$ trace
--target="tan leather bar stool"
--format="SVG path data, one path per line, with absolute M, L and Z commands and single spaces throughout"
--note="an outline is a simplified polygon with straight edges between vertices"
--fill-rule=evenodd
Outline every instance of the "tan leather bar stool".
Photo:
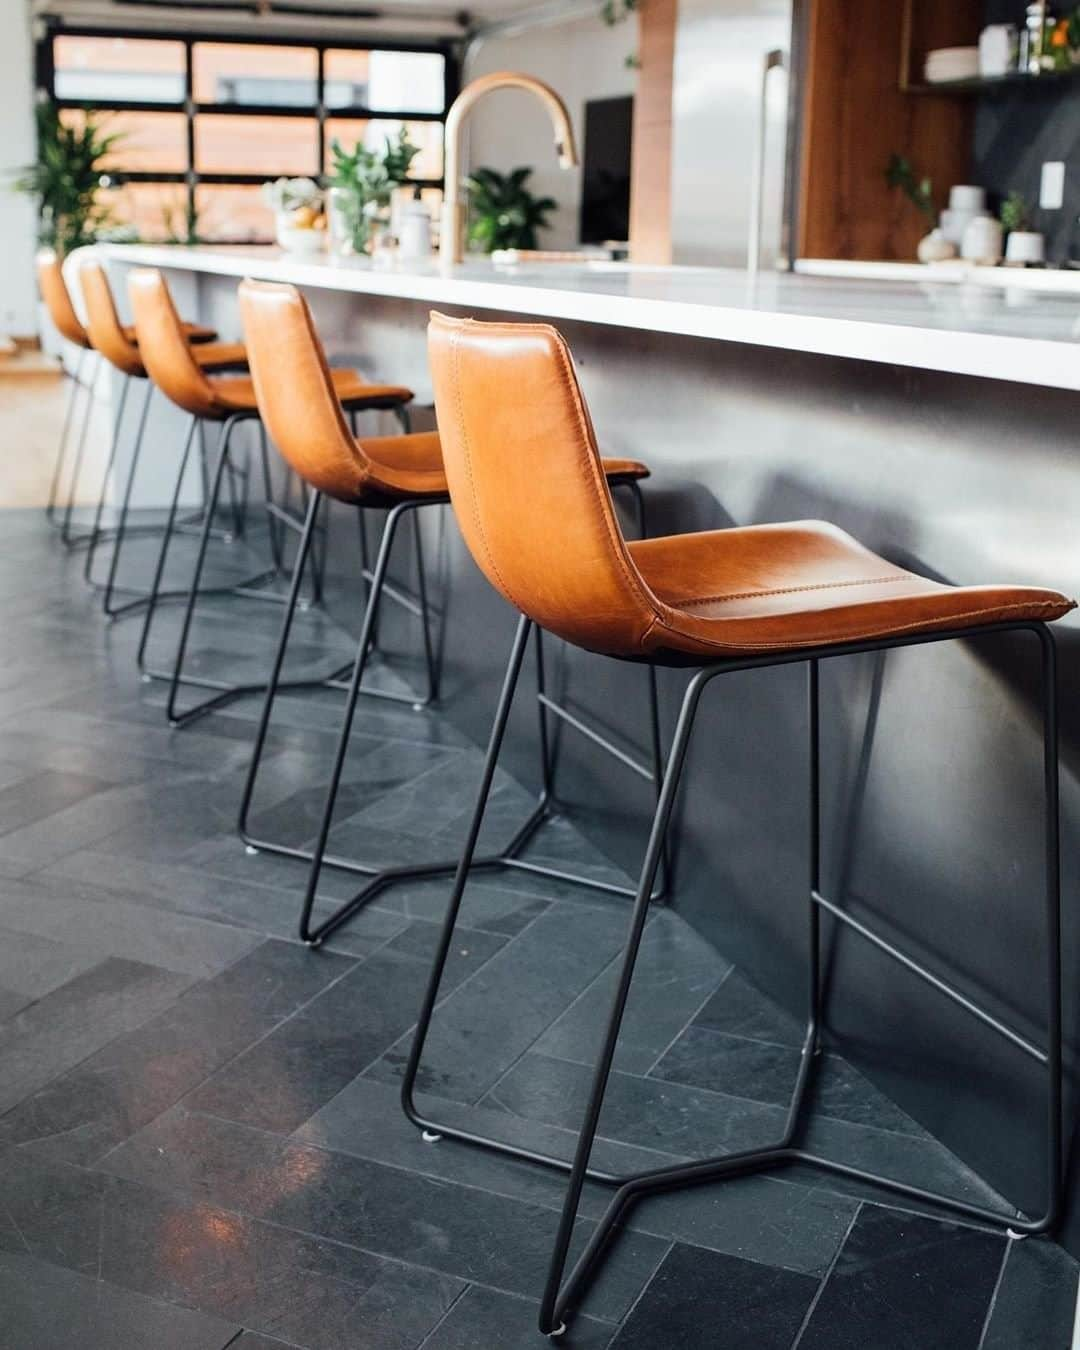
M 71 517 L 80 474 L 93 399 L 93 386 L 99 360 L 87 331 L 76 313 L 63 273 L 61 259 L 54 249 L 46 248 L 37 251 L 35 268 L 40 292 L 54 326 L 63 338 L 79 349 L 64 417 L 45 515 L 51 522 L 55 521 L 57 503 L 79 391 L 85 392 L 85 403 L 67 495 L 68 499 L 60 528 L 63 542 L 70 546 L 91 539 L 89 532 L 76 539 L 71 536 Z M 216 338 L 215 330 L 187 322 L 185 332 L 191 342 L 210 342 Z M 127 335 L 133 339 L 133 330 L 126 329 Z
M 133 327 L 121 325 L 105 269 L 97 260 L 89 259 L 80 264 L 79 279 L 87 314 L 86 326 L 93 348 L 123 376 L 107 465 L 90 535 L 84 568 L 86 582 L 103 591 L 103 611 L 112 619 L 147 605 L 150 595 L 141 592 L 126 602 L 114 605 L 114 597 L 122 588 L 117 586 L 118 566 L 128 529 L 128 517 L 152 395 L 153 387 Z M 118 454 L 125 408 L 132 380 L 145 380 L 145 390 L 123 492 L 106 583 L 95 583 L 93 568 L 98 545 L 104 537 L 101 525 L 109 485 Z M 242 369 L 246 365 L 242 343 L 192 342 L 191 332 L 204 339 L 212 330 L 181 326 L 183 344 L 192 352 L 192 360 L 206 370 Z
M 264 690 L 265 684 L 235 683 L 184 672 L 184 668 L 193 617 L 200 587 L 214 517 L 226 473 L 232 465 L 232 435 L 238 423 L 258 420 L 263 431 L 255 388 L 251 375 L 212 375 L 196 358 L 196 351 L 184 339 L 181 326 L 162 273 L 153 269 L 136 269 L 129 278 L 129 291 L 141 352 L 152 380 L 173 403 L 192 416 L 168 520 L 174 520 L 195 432 L 199 424 L 212 423 L 220 427 L 216 466 L 210 481 L 201 535 L 172 671 L 153 670 L 146 665 L 146 651 L 171 538 L 169 530 L 164 535 L 138 652 L 139 666 L 146 678 L 166 680 L 170 686 L 166 710 L 170 725 L 181 726 L 236 697 Z M 367 383 L 357 371 L 338 369 L 329 375 L 334 396 L 349 411 L 391 410 L 406 424 L 412 392 L 405 387 Z M 270 514 L 273 567 L 240 586 L 227 588 L 230 593 L 275 604 L 287 603 L 279 593 L 258 586 L 279 574 L 281 558 L 275 524 L 292 524 L 289 514 L 275 509 L 264 434 L 261 445 L 267 508 Z M 182 685 L 212 691 L 211 696 L 181 711 L 176 702 Z M 292 687 L 312 687 L 325 681 L 297 681 Z M 287 367 L 278 375 L 287 385 L 292 377 Z M 271 333 L 265 336 L 274 343 L 282 342 L 281 334 Z
M 457 859 L 387 868 L 326 853 L 359 694 L 387 695 L 362 684 L 381 601 L 389 592 L 387 572 L 398 527 L 406 516 L 448 501 L 438 433 L 358 439 L 349 431 L 306 301 L 294 287 L 245 281 L 240 288 L 240 302 L 257 399 L 267 428 L 285 458 L 312 490 L 279 645 L 272 670 L 240 810 L 239 831 L 251 852 L 267 852 L 312 862 L 300 921 L 300 937 L 315 946 L 385 888 L 406 878 L 453 872 Z M 367 598 L 356 655 L 346 687 L 348 692 L 339 739 L 317 838 L 313 849 L 294 847 L 254 836 L 248 823 L 252 797 L 286 651 L 296 599 L 319 507 L 323 495 L 368 513 L 385 515 L 385 524 Z M 596 879 L 519 860 L 516 855 L 546 816 L 551 765 L 543 755 L 545 795 L 504 851 L 476 862 L 479 867 L 520 866 L 598 889 L 614 889 Z M 310 920 L 323 865 L 370 877 L 368 884 L 315 926 Z M 427 703 L 437 692 L 419 528 L 415 533 L 419 602 L 415 611 L 422 620 L 429 681 Z M 631 486 L 640 505 L 636 485 L 649 471 L 634 460 L 604 460 L 602 470 L 613 485 Z M 557 703 L 540 704 L 541 717 L 563 712 Z M 655 687 L 650 679 L 650 710 L 656 726 Z M 602 739 L 579 722 L 586 735 Z
M 403 1108 L 430 1140 L 444 1134 L 568 1171 L 570 1179 L 540 1314 L 540 1331 L 558 1335 L 601 1259 L 615 1227 L 637 1199 L 656 1192 L 802 1163 L 1023 1234 L 1048 1231 L 1059 1215 L 1062 1189 L 1061 979 L 1055 642 L 1047 625 L 1073 608 L 1075 602 L 1054 591 L 1015 585 L 951 586 L 919 576 L 875 555 L 843 531 L 821 521 L 763 525 L 627 542 L 619 528 L 569 351 L 555 329 L 539 324 L 481 324 L 432 315 L 429 350 L 447 479 L 455 513 L 476 564 L 521 616 L 491 734 L 483 778 L 403 1082 Z M 416 1109 L 415 1082 L 530 630 L 534 624 L 603 657 L 691 669 L 648 842 L 613 1002 L 572 1164 L 432 1120 Z M 702 693 L 720 675 L 801 663 L 808 671 L 810 760 L 809 1009 L 798 1076 L 783 1134 L 771 1143 L 725 1156 L 618 1177 L 591 1167 L 590 1158 L 656 873 Z M 1040 649 L 1045 811 L 1046 1040 L 1035 1044 L 820 893 L 819 665 L 822 660 L 981 635 L 1020 632 L 1034 637 Z M 823 1019 L 819 920 L 822 909 L 1046 1068 L 1046 1212 L 1034 1219 L 946 1196 L 811 1152 L 798 1142 Z M 585 1179 L 614 1185 L 617 1192 L 566 1281 L 562 1280 Z M 533 444 L 545 447 L 542 458 L 524 452 Z

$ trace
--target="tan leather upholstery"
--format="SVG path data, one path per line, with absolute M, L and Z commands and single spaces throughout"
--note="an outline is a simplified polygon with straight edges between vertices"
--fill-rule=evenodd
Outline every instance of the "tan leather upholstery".
M 567 347 L 556 330 L 542 324 L 481 324 L 433 314 L 429 328 L 429 353 L 447 477 L 457 519 L 477 563 L 505 598 L 541 625 L 580 646 L 618 656 L 695 657 L 710 660 L 1021 619 L 1054 620 L 1075 604 L 1055 591 L 1023 586 L 954 587 L 918 576 L 882 559 L 831 524 L 815 521 L 728 529 L 627 543 L 622 537 L 596 447 L 594 433 Z
M 329 369 L 306 302 L 293 286 L 244 281 L 239 288 L 240 309 L 249 351 L 251 375 L 263 422 L 282 455 L 305 481 L 336 499 L 353 503 L 446 494 L 438 435 L 431 433 L 357 439 L 352 435 L 341 408 L 351 391 L 363 406 L 366 391 L 370 391 L 373 407 L 402 403 L 413 397 L 407 389 L 390 386 L 365 386 L 357 374 Z
M 65 339 L 87 349 L 93 348 L 90 336 L 74 309 L 62 270 L 62 263 L 54 249 L 40 249 L 36 255 L 35 264 L 40 291 L 54 325 Z M 186 339 L 194 343 L 212 343 L 217 335 L 213 328 L 184 321 L 183 328 Z M 129 343 L 136 343 L 134 326 L 122 326 L 122 334 Z
M 79 268 L 79 278 L 87 313 L 87 328 L 92 345 L 119 370 L 134 377 L 146 378 L 148 371 L 138 347 L 135 329 L 120 324 L 107 274 L 99 262 L 88 260 Z M 246 356 L 242 343 L 205 343 L 189 348 L 184 325 L 176 318 L 180 340 L 190 354 L 190 359 L 200 367 L 210 370 L 243 368 L 246 364 Z
M 53 324 L 63 337 L 73 343 L 87 349 L 91 347 L 90 338 L 73 306 L 62 271 L 61 259 L 53 249 L 40 249 L 36 256 L 35 263 L 39 289 Z

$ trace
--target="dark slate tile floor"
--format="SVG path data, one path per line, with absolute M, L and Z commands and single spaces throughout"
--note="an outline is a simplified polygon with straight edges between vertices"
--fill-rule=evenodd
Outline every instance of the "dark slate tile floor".
M 81 559 L 60 554 L 37 513 L 5 513 L 0 553 L 0 953 L 0 1350 L 518 1350 L 546 1344 L 534 1327 L 564 1182 L 557 1173 L 448 1142 L 427 1146 L 400 1112 L 396 1090 L 447 890 L 444 879 L 412 883 L 386 893 L 318 953 L 292 940 L 304 867 L 241 847 L 233 828 L 257 704 L 242 701 L 178 734 L 163 725 L 161 690 L 133 673 L 136 624 L 104 625 L 79 576 Z M 1015 1350 L 1024 1346 L 1069 1346 L 1078 1267 L 1052 1242 L 1021 1241 L 889 1206 L 882 1193 L 793 1170 L 655 1198 L 635 1209 L 564 1343 L 594 1350 Z M 624 904 L 524 875 L 481 875 L 469 889 L 419 1087 L 426 1113 L 561 1156 L 570 1153 L 626 922 Z M 623 1171 L 745 1146 L 776 1130 L 796 1069 L 800 1030 L 679 918 L 676 907 L 651 918 L 597 1147 L 597 1164 Z M 463 830 L 479 755 L 445 717 L 369 701 L 359 719 L 332 845 L 391 862 L 454 853 Z M 962 1194 L 990 1199 L 981 1182 L 836 1054 L 825 1055 L 816 1091 L 815 1147 Z M 314 834 L 337 720 L 336 695 L 282 698 L 252 823 L 261 834 L 302 844 Z M 193 659 L 204 670 L 261 671 L 279 624 L 273 609 L 212 604 L 194 627 Z M 318 612 L 297 620 L 307 665 L 348 654 L 348 640 Z M 563 820 L 537 847 L 610 875 L 612 868 Z M 529 805 L 519 786 L 499 779 L 493 828 L 506 829 Z M 608 1194 L 588 1186 L 574 1243 L 587 1241 Z M 318 909 L 352 893 L 351 879 L 326 871 Z

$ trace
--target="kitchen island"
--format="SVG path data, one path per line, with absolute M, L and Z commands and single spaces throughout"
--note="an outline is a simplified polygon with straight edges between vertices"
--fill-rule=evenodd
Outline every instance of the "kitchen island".
M 536 264 L 503 272 L 476 262 L 444 274 L 436 265 L 400 269 L 284 258 L 276 250 L 113 246 L 105 250 L 119 293 L 129 265 L 163 266 L 185 312 L 238 336 L 235 284 L 243 276 L 293 281 L 307 292 L 331 356 L 429 396 L 423 332 L 430 307 L 487 318 L 541 317 L 557 323 L 572 345 L 604 450 L 647 460 L 650 533 L 807 518 L 828 518 L 899 564 L 954 583 L 1013 580 L 1080 592 L 1080 454 L 1080 297 L 961 286 L 679 269 Z M 1035 1040 L 1042 1040 L 1040 749 L 1035 700 L 1035 653 L 1019 636 L 824 663 L 822 670 L 825 890 Z M 679 817 L 672 901 L 698 930 L 795 1011 L 807 919 L 805 677 L 793 667 L 730 677 L 712 686 Z M 1041 1089 L 1038 1067 L 847 933 L 832 946 L 836 995 L 829 1022 L 883 1088 L 1025 1210 L 1039 1209 Z M 441 565 L 446 714 L 478 741 L 484 737 L 514 618 L 477 574 L 448 518 L 429 539 Z M 651 789 L 630 772 L 624 781 L 596 747 L 568 733 L 559 744 L 558 793 L 607 856 L 632 871 L 640 856 Z M 1080 880 L 1070 863 L 1080 823 L 1080 727 L 1070 695 L 1080 682 L 1080 631 L 1075 620 L 1059 626 L 1063 699 L 1062 741 L 1068 1039 L 1076 1045 L 1076 951 Z M 646 704 L 642 670 L 565 652 L 553 676 L 574 708 L 644 755 Z M 354 538 L 344 517 L 334 552 L 336 615 L 354 625 L 358 607 Z M 535 779 L 535 719 L 522 702 L 505 762 L 523 782 Z M 666 734 L 684 677 L 666 671 L 663 686 Z M 884 1169 L 903 1137 L 883 1130 L 880 1157 L 853 1160 Z M 417 636 L 395 626 L 388 636 L 404 650 Z M 159 457 L 175 454 L 169 436 L 154 436 Z

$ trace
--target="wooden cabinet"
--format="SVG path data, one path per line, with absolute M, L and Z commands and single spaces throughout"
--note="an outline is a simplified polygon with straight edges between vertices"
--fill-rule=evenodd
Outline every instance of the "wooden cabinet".
M 954 94 L 914 93 L 901 88 L 902 73 L 933 47 L 971 44 L 980 24 L 981 6 L 978 0 L 936 0 L 919 4 L 867 4 L 865 0 L 808 0 L 801 100 L 800 187 L 796 254 L 803 257 L 910 260 L 927 227 L 925 219 L 901 194 L 886 187 L 884 172 L 893 152 L 907 156 L 918 174 L 932 179 L 938 204 L 943 206 L 949 185 L 966 181 L 970 171 L 973 111 L 971 102 Z
M 978 0 L 796 0 L 796 69 L 793 90 L 796 101 L 798 209 L 793 224 L 794 254 L 804 257 L 911 260 L 927 222 L 901 194 L 886 187 L 884 171 L 893 152 L 907 155 L 919 174 L 931 177 L 940 206 L 951 184 L 966 181 L 970 171 L 974 106 L 971 100 L 948 93 L 913 92 L 901 87 L 907 70 L 920 71 L 925 52 L 935 47 L 970 44 L 980 28 L 982 5 Z M 641 0 L 638 17 L 640 70 L 635 106 L 631 215 L 631 254 L 637 262 L 670 262 L 671 95 L 677 0 Z

